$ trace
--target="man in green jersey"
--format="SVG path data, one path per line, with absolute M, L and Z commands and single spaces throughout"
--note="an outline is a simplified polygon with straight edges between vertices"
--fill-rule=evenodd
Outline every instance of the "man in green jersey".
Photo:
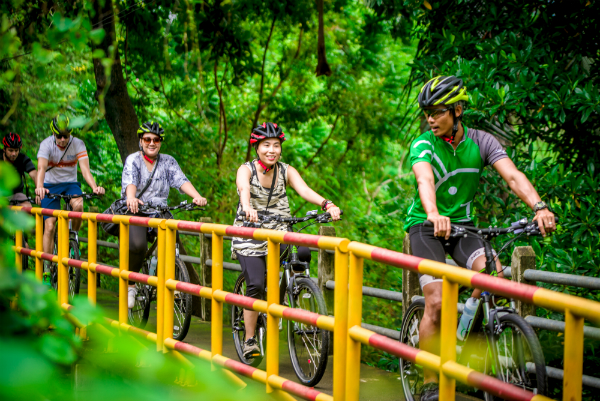
M 484 246 L 481 240 L 469 237 L 451 238 L 450 223 L 471 224 L 471 208 L 484 167 L 490 164 L 508 184 L 512 191 L 533 210 L 543 235 L 555 230 L 554 217 L 524 174 L 519 171 L 495 137 L 485 131 L 465 127 L 461 121 L 465 103 L 468 99 L 467 90 L 462 81 L 454 76 L 439 76 L 428 81 L 421 90 L 418 101 L 431 129 L 414 140 L 410 146 L 410 158 L 417 185 L 417 193 L 409 209 L 405 229 L 409 232 L 413 255 L 444 263 L 447 252 L 459 266 L 480 272 L 485 266 Z M 420 275 L 419 279 L 425 299 L 425 312 L 419 328 L 420 348 L 439 355 L 439 333 L 441 317 L 442 280 L 428 275 Z M 438 401 L 438 378 L 436 372 L 425 370 L 421 401 Z M 425 220 L 432 222 L 432 227 L 422 225 Z M 472 296 L 478 298 L 481 291 L 475 290 Z M 499 260 L 496 267 L 501 270 Z

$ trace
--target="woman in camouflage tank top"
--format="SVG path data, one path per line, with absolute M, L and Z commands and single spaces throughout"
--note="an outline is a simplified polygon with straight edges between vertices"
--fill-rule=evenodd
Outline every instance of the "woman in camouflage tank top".
M 296 169 L 279 161 L 281 157 L 282 142 L 286 140 L 281 128 L 276 124 L 268 122 L 257 127 L 252 131 L 250 140 L 256 151 L 257 158 L 251 162 L 245 163 L 238 169 L 236 183 L 240 200 L 236 215 L 245 215 L 248 220 L 258 222 L 258 212 L 266 212 L 291 217 L 286 188 L 288 184 L 306 201 L 319 206 L 330 213 L 333 220 L 338 220 L 340 216 L 339 208 L 308 187 Z M 264 281 L 266 266 L 267 242 L 234 237 L 232 243 L 232 257 L 239 259 L 246 281 L 246 296 L 264 300 Z M 258 345 L 254 336 L 258 312 L 244 309 L 244 316 L 246 337 L 244 345 L 244 354 L 249 355 L 257 351 Z M 282 231 L 287 231 L 287 224 L 272 222 L 262 227 Z M 298 247 L 299 258 L 303 261 L 310 261 L 310 251 L 305 247 Z M 236 218 L 234 225 L 241 226 L 243 222 Z M 284 245 L 280 247 L 282 253 L 288 247 Z M 269 194 L 273 185 L 270 201 Z

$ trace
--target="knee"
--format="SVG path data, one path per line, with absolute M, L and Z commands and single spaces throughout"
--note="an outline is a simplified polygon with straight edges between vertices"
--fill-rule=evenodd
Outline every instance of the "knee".
M 432 294 L 426 298 L 425 303 L 426 303 L 425 310 L 425 314 L 431 321 L 434 325 L 438 326 L 441 322 L 441 317 L 442 299 L 441 294 Z
M 83 201 L 79 198 L 77 199 L 75 199 L 72 205 L 74 211 L 78 212 L 82 212 L 83 210 Z
M 46 234 L 51 236 L 54 233 L 56 218 L 48 218 L 45 222 L 45 232 Z
M 309 262 L 310 264 L 311 258 L 311 252 L 309 248 L 304 246 L 300 246 L 297 248 L 298 252 L 298 256 L 300 261 L 305 262 Z

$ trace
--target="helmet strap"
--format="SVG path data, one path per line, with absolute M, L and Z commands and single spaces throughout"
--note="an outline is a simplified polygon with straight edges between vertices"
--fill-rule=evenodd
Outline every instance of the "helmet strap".
M 263 174 L 265 174 L 269 171 L 273 169 L 276 164 L 276 163 L 271 166 L 272 167 L 267 167 L 260 159 L 259 157 L 257 160 L 258 163 L 264 170 Z

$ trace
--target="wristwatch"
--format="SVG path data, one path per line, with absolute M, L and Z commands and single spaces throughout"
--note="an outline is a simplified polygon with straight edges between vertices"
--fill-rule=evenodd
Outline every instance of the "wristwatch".
M 538 213 L 536 212 L 543 209 L 549 209 L 548 205 L 545 202 L 541 201 L 536 203 L 535 202 L 533 209 L 534 213 Z
M 322 203 L 321 205 L 321 209 L 324 211 L 328 210 L 327 209 L 328 204 L 332 204 L 334 203 L 330 200 L 325 199 Z

